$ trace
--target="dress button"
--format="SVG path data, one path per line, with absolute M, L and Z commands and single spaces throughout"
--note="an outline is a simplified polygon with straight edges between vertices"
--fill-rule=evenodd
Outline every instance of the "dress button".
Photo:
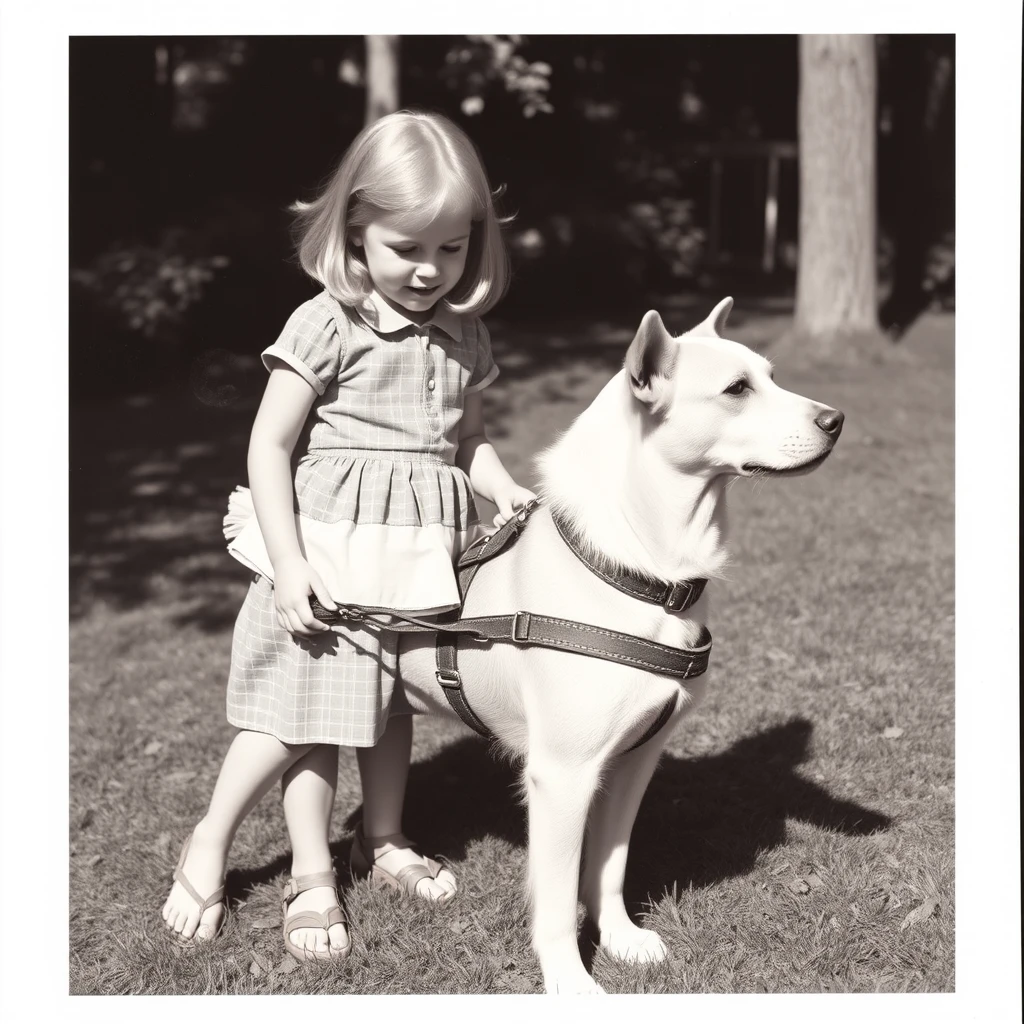
M 427 385 L 428 389 L 432 391 L 435 389 L 435 380 L 432 378 L 428 380 Z

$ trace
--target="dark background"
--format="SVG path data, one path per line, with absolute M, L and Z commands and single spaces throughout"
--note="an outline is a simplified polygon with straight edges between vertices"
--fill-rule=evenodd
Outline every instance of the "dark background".
M 536 322 L 577 315 L 635 316 L 665 297 L 735 294 L 790 302 L 797 259 L 797 161 L 780 160 L 778 235 L 769 270 L 764 263 L 764 215 L 768 154 L 797 142 L 797 36 L 570 36 L 500 37 L 432 36 L 400 39 L 400 105 L 440 110 L 465 127 L 482 152 L 493 186 L 506 185 L 500 207 L 514 216 L 507 235 L 516 265 L 512 289 L 497 313 L 505 320 Z M 212 353 L 256 353 L 271 341 L 293 307 L 317 290 L 292 257 L 288 203 L 313 194 L 365 121 L 364 37 L 74 38 L 70 39 L 71 397 L 186 387 L 208 372 Z M 879 269 L 884 289 L 897 266 L 919 296 L 951 302 L 953 281 L 953 36 L 879 36 L 878 48 L 878 139 Z M 716 161 L 721 184 L 716 223 L 710 189 Z

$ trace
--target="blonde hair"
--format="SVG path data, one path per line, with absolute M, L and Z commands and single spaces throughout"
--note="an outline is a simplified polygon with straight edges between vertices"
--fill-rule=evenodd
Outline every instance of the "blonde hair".
M 348 148 L 332 178 L 312 202 L 295 202 L 290 209 L 297 214 L 295 228 L 298 258 L 305 272 L 324 286 L 340 302 L 351 307 L 361 304 L 373 287 L 363 255 L 350 239 L 352 229 L 364 227 L 382 214 L 398 213 L 409 218 L 408 231 L 420 230 L 447 210 L 470 208 L 472 224 L 465 268 L 459 282 L 443 300 L 455 314 L 481 314 L 496 305 L 508 287 L 510 268 L 498 218 L 482 161 L 471 140 L 459 127 L 442 115 L 405 110 L 385 116 L 363 129 Z

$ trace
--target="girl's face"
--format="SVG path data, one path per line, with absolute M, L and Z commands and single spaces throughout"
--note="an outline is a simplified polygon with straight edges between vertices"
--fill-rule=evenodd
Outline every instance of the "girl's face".
M 383 215 L 352 235 L 356 245 L 361 244 L 370 276 L 376 289 L 391 306 L 415 322 L 425 320 L 436 303 L 458 283 L 464 271 L 472 221 L 468 212 L 445 213 L 424 228 L 412 232 L 403 229 L 400 214 Z

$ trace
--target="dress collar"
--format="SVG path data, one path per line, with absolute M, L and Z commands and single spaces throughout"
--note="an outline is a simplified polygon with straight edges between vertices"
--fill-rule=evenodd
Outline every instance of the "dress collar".
M 366 324 L 379 334 L 390 334 L 412 327 L 419 330 L 433 326 L 440 328 L 455 341 L 461 341 L 462 336 L 461 318 L 449 309 L 443 300 L 438 303 L 430 320 L 421 325 L 416 324 L 400 313 L 389 304 L 375 291 L 371 291 L 363 302 L 355 309 Z

